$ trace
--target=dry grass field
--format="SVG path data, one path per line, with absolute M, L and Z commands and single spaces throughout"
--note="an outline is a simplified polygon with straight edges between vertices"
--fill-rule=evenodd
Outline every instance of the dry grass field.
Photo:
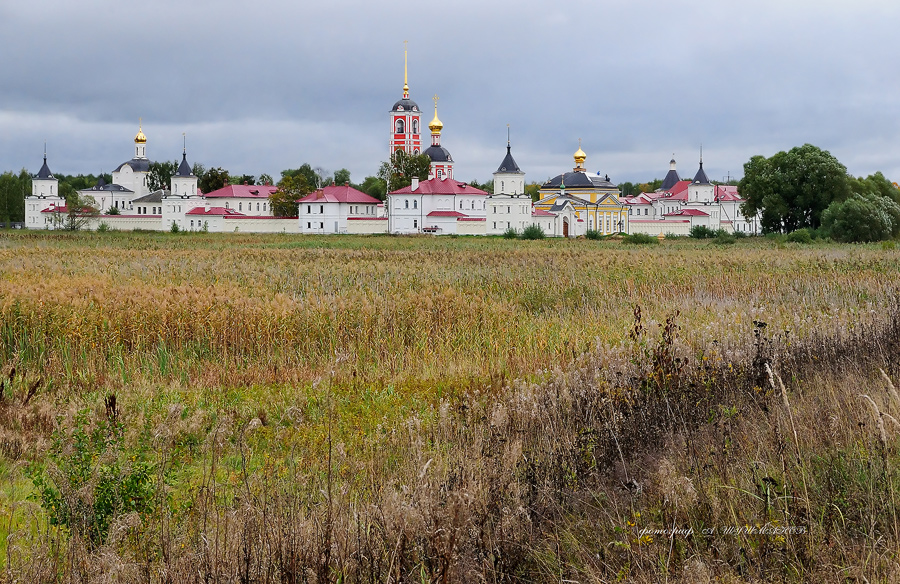
M 804 245 L 745 238 L 730 246 L 676 238 L 657 245 L 629 245 L 616 241 L 517 241 L 489 238 L 310 237 L 245 235 L 0 233 L 0 560 L 5 581 L 479 582 L 732 581 L 892 581 L 900 571 L 900 521 L 896 499 L 900 414 L 900 253 L 891 246 Z

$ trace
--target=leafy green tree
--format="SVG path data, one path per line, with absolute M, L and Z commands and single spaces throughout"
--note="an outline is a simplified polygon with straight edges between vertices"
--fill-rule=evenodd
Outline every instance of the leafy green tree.
M 741 210 L 745 216 L 751 217 L 761 213 L 761 224 L 764 232 L 789 232 L 806 227 L 817 229 L 821 224 L 822 213 L 834 201 L 844 201 L 850 194 L 850 183 L 844 166 L 828 152 L 806 143 L 787 152 L 782 151 L 769 158 L 754 155 L 744 166 L 744 176 L 738 185 L 738 191 L 745 200 Z
M 192 165 L 192 172 L 198 179 L 198 181 L 203 177 L 206 172 L 205 166 L 202 163 L 196 162 Z
M 639 194 L 643 192 L 648 193 L 653 192 L 658 189 L 662 187 L 662 179 L 656 179 L 645 183 L 641 183 L 633 186 L 638 191 L 634 194 Z
M 25 208 L 24 197 L 30 194 L 32 189 L 31 176 L 26 169 L 22 169 L 18 174 L 8 171 L 0 175 L 0 222 L 20 222 L 24 221 Z
M 635 196 L 641 193 L 637 184 L 629 182 L 623 182 L 618 185 L 622 196 L 629 197 Z
M 525 185 L 524 192 L 531 197 L 533 202 L 540 200 L 540 191 L 541 184 L 536 182 L 532 182 Z
M 263 185 L 274 185 L 275 182 L 271 175 L 264 173 L 259 176 L 258 180 L 258 184 Z
M 891 198 L 868 192 L 854 194 L 846 200 L 833 202 L 822 215 L 822 227 L 834 240 L 845 242 L 863 242 L 878 241 L 900 236 L 900 205 Z
M 369 176 L 364 179 L 363 183 L 359 186 L 359 190 L 371 196 L 383 201 L 386 197 L 386 185 L 383 180 L 375 176 Z
M 382 164 L 378 176 L 386 183 L 389 193 L 410 185 L 413 177 L 417 177 L 421 180 L 427 180 L 431 166 L 431 158 L 425 154 L 411 155 L 402 150 L 396 150 L 388 162 Z
M 851 192 L 858 193 L 867 193 L 876 194 L 890 199 L 900 204 L 900 191 L 895 187 L 893 183 L 889 180 L 879 171 L 865 178 L 849 178 Z
M 228 171 L 220 167 L 216 167 L 206 170 L 198 181 L 198 186 L 202 193 L 208 194 L 216 190 L 220 189 L 229 184 L 230 175 Z
M 179 164 L 175 161 L 161 161 L 159 162 L 151 162 L 149 168 L 147 183 L 150 192 L 168 189 L 171 184 L 171 179 L 177 171 Z
M 303 176 L 309 188 L 314 189 L 319 188 L 324 185 L 325 179 L 321 173 L 320 175 L 321 168 L 313 169 L 311 165 L 307 163 L 305 163 L 296 169 L 283 170 L 281 173 L 282 178 L 298 176 L 298 174 Z
M 229 184 L 234 185 L 241 185 L 245 184 L 250 185 L 256 185 L 256 179 L 254 175 L 245 175 L 237 175 L 229 177 Z
M 484 191 L 490 194 L 493 194 L 493 181 L 487 181 L 483 183 L 480 183 L 476 180 L 466 183 L 473 187 Z
M 335 185 L 343 185 L 350 182 L 351 173 L 348 169 L 343 168 L 334 172 L 333 181 Z
M 294 217 L 298 216 L 298 205 L 297 201 L 313 191 L 307 183 L 305 174 L 297 173 L 298 174 L 285 176 L 279 181 L 277 190 L 273 193 L 269 197 L 273 214 L 278 217 Z

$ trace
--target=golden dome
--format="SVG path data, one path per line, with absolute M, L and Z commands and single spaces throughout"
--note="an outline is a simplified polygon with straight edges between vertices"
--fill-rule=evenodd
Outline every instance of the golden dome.
M 431 133 L 439 134 L 443 128 L 443 124 L 439 119 L 437 113 L 437 108 L 435 108 L 435 114 L 433 119 L 429 125 L 429 129 L 433 132 Z
M 138 133 L 136 135 L 134 140 L 136 144 L 144 144 L 148 141 L 146 137 L 142 131 L 142 124 L 140 124 Z
M 574 159 L 577 165 L 582 165 L 586 158 L 586 154 L 579 145 L 579 149 L 574 153 Z

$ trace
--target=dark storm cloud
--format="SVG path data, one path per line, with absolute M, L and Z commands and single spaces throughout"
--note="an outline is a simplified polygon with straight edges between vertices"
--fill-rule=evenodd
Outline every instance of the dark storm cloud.
M 52 168 L 59 172 L 94 172 L 111 168 L 131 156 L 131 139 L 142 116 L 152 158 L 175 159 L 186 131 L 190 159 L 248 174 L 271 173 L 307 162 L 328 169 L 349 168 L 357 181 L 375 172 L 387 153 L 388 110 L 402 90 L 403 40 L 408 40 L 411 95 L 431 120 L 433 95 L 439 93 L 444 145 L 455 155 L 457 178 L 487 180 L 503 156 L 508 123 L 516 157 L 530 180 L 540 180 L 569 168 L 581 137 L 589 169 L 609 174 L 616 180 L 647 180 L 663 174 L 674 151 L 682 175 L 694 174 L 701 144 L 710 177 L 740 174 L 745 160 L 809 142 L 832 151 L 857 175 L 879 170 L 899 179 L 897 96 L 900 84 L 892 59 L 900 46 L 893 29 L 900 11 L 890 2 L 721 2 L 577 1 L 563 4 L 527 1 L 386 4 L 348 0 L 325 3 L 208 1 L 129 3 L 107 0 L 45 1 L 0 6 L 4 58 L 0 64 L 0 167 L 36 169 L 45 138 L 49 143 Z

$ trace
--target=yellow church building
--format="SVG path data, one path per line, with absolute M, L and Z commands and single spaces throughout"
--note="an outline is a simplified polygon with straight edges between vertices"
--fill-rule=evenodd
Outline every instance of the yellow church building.
M 548 212 L 554 212 L 564 206 L 571 205 L 578 217 L 578 222 L 584 230 L 594 230 L 604 234 L 628 232 L 628 211 L 626 206 L 620 202 L 620 190 L 610 181 L 608 176 L 588 174 L 584 165 L 587 156 L 580 145 L 574 156 L 575 166 L 572 171 L 556 176 L 541 186 L 539 190 L 540 199 L 534 203 L 534 208 Z

